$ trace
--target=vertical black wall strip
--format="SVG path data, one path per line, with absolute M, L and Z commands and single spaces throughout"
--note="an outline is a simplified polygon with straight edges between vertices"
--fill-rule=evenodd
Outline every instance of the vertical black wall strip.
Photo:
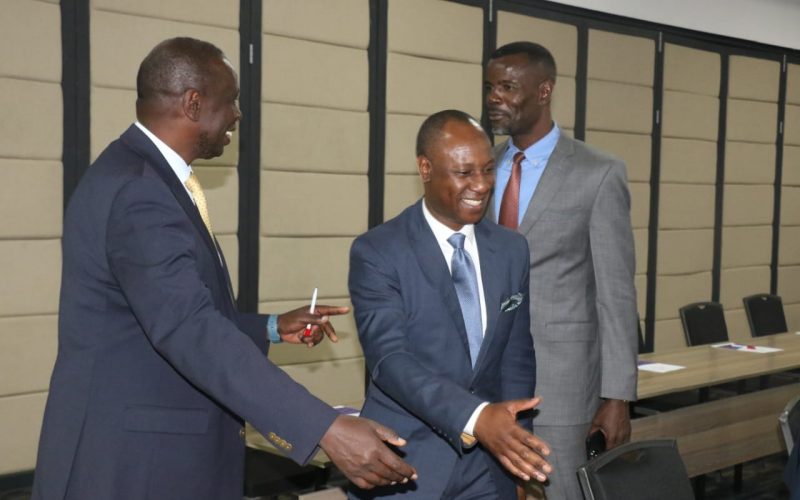
M 385 163 L 386 97 L 387 37 L 388 22 L 387 17 L 387 0 L 370 0 L 370 39 L 368 52 L 369 68 L 369 87 L 368 106 L 370 125 L 369 138 L 368 195 L 368 227 L 373 227 L 383 222 L 384 213 Z
M 656 42 L 656 47 L 653 90 L 653 111 L 651 141 L 650 210 L 648 226 L 648 252 L 646 272 L 647 276 L 645 314 L 644 352 L 654 352 L 654 332 L 656 301 L 657 262 L 659 211 L 660 185 L 660 172 L 662 119 L 664 80 L 664 46 L 663 33 L 659 33 Z
M 492 0 L 483 6 L 483 44 L 482 67 L 484 81 L 486 76 L 485 72 L 491 55 L 497 47 L 497 8 Z M 482 83 L 482 108 L 481 125 L 490 137 L 490 139 L 494 144 L 494 137 L 491 129 L 491 125 L 486 112 L 486 92 L 483 88 L 483 80 Z
M 61 83 L 63 103 L 63 142 L 62 151 L 63 173 L 63 200 L 65 209 L 71 195 L 90 162 L 90 78 L 89 21 L 89 0 L 61 0 L 62 82 Z
M 260 227 L 260 148 L 261 102 L 261 50 L 262 4 L 261 0 L 240 0 L 240 105 L 243 115 L 239 125 L 239 155 L 238 172 L 239 186 L 238 239 L 239 243 L 238 292 L 238 307 L 243 312 L 256 312 L 258 307 L 259 249 Z
M 720 54 L 721 60 L 719 101 L 719 114 L 717 148 L 717 166 L 715 186 L 714 244 L 713 251 L 712 276 L 712 292 L 711 301 L 720 301 L 722 236 L 725 176 L 725 154 L 727 135 L 726 131 L 729 71 L 729 54 L 727 50 Z
M 774 198 L 772 232 L 772 245 L 770 269 L 770 294 L 777 294 L 778 282 L 779 254 L 779 243 L 781 224 L 782 167 L 783 166 L 784 134 L 787 85 L 787 57 L 784 55 L 781 66 L 778 107 L 778 130 L 776 140 L 776 157 L 774 191 Z
M 589 40 L 588 27 L 585 22 L 580 22 L 577 27 L 578 31 L 577 46 L 576 85 L 575 110 L 574 138 L 583 141 L 586 135 L 586 126 L 588 75 L 588 46 Z

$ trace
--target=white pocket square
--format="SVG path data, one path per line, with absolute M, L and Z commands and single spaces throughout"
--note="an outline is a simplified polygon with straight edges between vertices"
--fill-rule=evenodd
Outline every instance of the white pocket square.
M 500 308 L 500 312 L 508 312 L 513 310 L 519 307 L 522 302 L 524 296 L 523 293 L 517 293 L 512 295 L 506 299 L 502 301 Z

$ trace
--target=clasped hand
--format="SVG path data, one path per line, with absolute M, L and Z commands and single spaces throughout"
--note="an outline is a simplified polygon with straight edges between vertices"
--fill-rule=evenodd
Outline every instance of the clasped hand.
M 330 316 L 345 314 L 350 311 L 349 307 L 340 307 L 321 305 L 317 305 L 313 314 L 309 312 L 308 306 L 286 312 L 278 316 L 278 333 L 284 342 L 295 344 L 306 344 L 309 348 L 319 344 L 326 335 L 333 343 L 338 341 L 333 325 L 329 321 Z M 312 325 L 310 335 L 303 335 L 308 324 Z

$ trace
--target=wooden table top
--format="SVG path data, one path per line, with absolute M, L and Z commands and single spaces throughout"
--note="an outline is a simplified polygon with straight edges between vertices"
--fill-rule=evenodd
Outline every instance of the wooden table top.
M 790 332 L 748 339 L 747 345 L 774 347 L 784 350 L 771 353 L 758 353 L 716 348 L 707 345 L 683 348 L 679 350 L 655 353 L 639 354 L 640 361 L 657 362 L 684 366 L 687 368 L 667 373 L 656 373 L 639 370 L 638 390 L 637 394 L 640 399 L 737 380 L 784 371 L 800 367 L 800 334 Z

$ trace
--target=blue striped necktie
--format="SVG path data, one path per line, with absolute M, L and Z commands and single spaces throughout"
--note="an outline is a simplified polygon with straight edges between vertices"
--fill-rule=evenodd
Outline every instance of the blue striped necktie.
M 478 356 L 483 338 L 481 312 L 477 278 L 475 268 L 469 255 L 464 248 L 465 235 L 457 232 L 448 238 L 448 242 L 454 247 L 454 251 L 451 262 L 451 273 L 459 301 L 467 334 L 472 366 L 474 367 Z

